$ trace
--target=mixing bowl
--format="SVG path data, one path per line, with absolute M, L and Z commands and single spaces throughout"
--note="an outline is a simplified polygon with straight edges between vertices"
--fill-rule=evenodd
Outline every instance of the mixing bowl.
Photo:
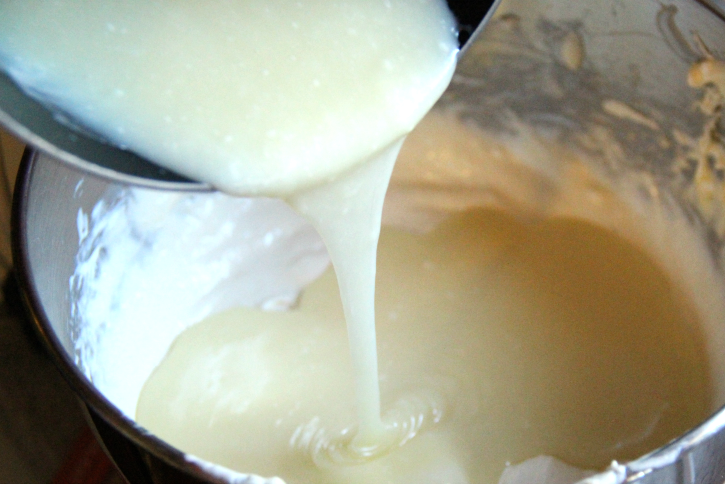
M 725 23 L 720 4 L 675 0 L 665 3 L 653 0 L 620 1 L 505 0 L 488 27 L 472 45 L 437 109 L 455 112 L 459 118 L 503 139 L 525 130 L 583 153 L 611 183 L 633 183 L 643 203 L 683 214 L 692 227 L 692 234 L 708 249 L 716 284 L 725 283 L 723 272 L 725 228 L 725 165 L 718 84 L 725 86 L 725 74 L 718 61 L 725 58 Z M 90 232 L 88 224 L 99 201 L 109 207 L 126 188 L 69 167 L 40 152 L 28 151 L 19 175 L 14 208 L 14 253 L 17 272 L 36 326 L 65 377 L 79 395 L 106 449 L 131 483 L 246 482 L 247 476 L 233 476 L 184 454 L 137 426 L 123 409 L 123 396 L 103 391 L 81 363 L 77 320 L 82 289 L 74 276 L 80 256 L 79 247 Z M 600 482 L 676 484 L 713 483 L 725 481 L 725 410 L 720 410 L 685 435 L 646 456 L 626 464 L 612 465 Z M 711 328 L 708 342 L 722 381 L 724 377 L 725 314 L 721 314 L 722 327 Z M 140 342 L 128 346 L 127 358 L 134 359 L 149 349 Z

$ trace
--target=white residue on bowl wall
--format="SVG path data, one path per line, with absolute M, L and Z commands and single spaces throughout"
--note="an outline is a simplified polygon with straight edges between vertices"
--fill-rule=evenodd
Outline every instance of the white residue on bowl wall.
M 75 273 L 71 281 L 76 362 L 99 390 L 127 416 L 133 418 L 139 393 L 144 382 L 163 357 L 177 334 L 212 313 L 237 305 L 261 306 L 270 309 L 285 309 L 294 303 L 301 288 L 317 277 L 327 266 L 328 260 L 323 244 L 313 229 L 280 200 L 235 198 L 216 193 L 190 195 L 134 189 L 116 191 L 97 203 L 91 214 L 79 213 L 80 245 Z

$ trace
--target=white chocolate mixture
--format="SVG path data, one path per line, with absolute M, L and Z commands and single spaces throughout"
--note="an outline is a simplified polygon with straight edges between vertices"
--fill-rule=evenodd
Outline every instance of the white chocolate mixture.
M 349 445 L 352 452 L 369 457 L 398 442 L 396 432 L 381 422 L 374 314 L 376 251 L 385 190 L 402 140 L 441 95 L 452 75 L 457 51 L 455 21 L 443 0 L 338 0 L 334 2 L 267 1 L 247 2 L 224 0 L 213 1 L 156 2 L 128 1 L 73 2 L 7 1 L 0 5 L 0 64 L 24 89 L 81 125 L 168 168 L 232 194 L 283 196 L 319 230 L 337 270 L 348 329 L 357 393 L 358 433 Z
M 368 463 L 347 454 L 344 444 L 355 432 L 354 384 L 334 272 L 327 272 L 304 291 L 299 307 L 282 313 L 243 307 L 216 315 L 182 333 L 144 387 L 138 403 L 137 421 L 180 449 L 238 471 L 281 477 L 288 483 L 496 484 L 508 461 L 517 463 L 540 454 L 552 455 L 585 469 L 602 469 L 613 460 L 631 460 L 662 444 L 707 417 L 712 396 L 707 359 L 696 313 L 662 269 L 647 255 L 612 232 L 583 221 L 562 217 L 530 222 L 499 210 L 474 210 L 450 218 L 425 236 L 384 228 L 378 255 L 377 332 L 383 419 L 398 424 L 397 431 L 412 441 Z
M 244 1 L 234 0 L 112 0 L 88 1 L 3 0 L 0 4 L 0 66 L 28 92 L 59 111 L 60 115 L 165 167 L 210 184 L 226 193 L 282 195 L 331 179 L 406 135 L 429 109 L 449 83 L 457 50 L 454 20 L 443 0 L 335 0 L 323 2 L 287 0 Z

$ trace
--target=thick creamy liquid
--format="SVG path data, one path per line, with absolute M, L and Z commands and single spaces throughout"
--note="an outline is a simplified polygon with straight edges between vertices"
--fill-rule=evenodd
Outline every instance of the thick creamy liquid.
M 708 364 L 694 311 L 659 266 L 649 256 L 610 231 L 584 221 L 564 218 L 530 221 L 502 211 L 477 209 L 451 218 L 424 236 L 384 227 L 379 250 L 377 312 L 383 421 L 397 422 L 400 435 L 420 434 L 398 449 L 368 463 L 351 462 L 343 444 L 356 432 L 355 387 L 334 273 L 330 270 L 304 292 L 299 308 L 284 312 L 268 312 L 245 307 L 214 316 L 183 333 L 143 389 L 137 409 L 138 422 L 181 449 L 239 471 L 281 476 L 287 483 L 496 483 L 507 462 L 516 463 L 539 454 L 554 455 L 571 464 L 592 469 L 605 467 L 612 459 L 630 460 L 668 441 L 708 415 L 711 397 Z
M 400 149 L 402 140 L 383 152 L 375 155 L 352 172 L 330 183 L 300 194 L 291 199 L 291 204 L 313 223 L 323 239 L 333 264 L 338 274 L 353 365 L 359 423 L 359 432 L 353 443 L 361 454 L 372 455 L 391 445 L 399 443 L 397 438 L 389 433 L 380 418 L 380 399 L 375 320 L 375 293 L 376 255 L 385 195 L 396 158 Z
M 243 1 L 239 0 L 103 0 L 91 2 L 76 0 L 3 0 L 0 4 L 0 66 L 28 92 L 59 112 L 59 118 L 84 126 L 113 143 L 124 146 L 161 165 L 235 195 L 287 195 L 331 180 L 407 134 L 440 96 L 450 80 L 458 47 L 454 19 L 443 0 L 333 0 L 324 2 L 288 0 Z
M 359 455 L 372 455 L 397 441 L 381 422 L 374 319 L 375 257 L 384 196 L 402 137 L 411 130 L 438 98 L 452 77 L 457 49 L 454 21 L 443 0 L 299 2 L 281 1 L 214 1 L 156 2 L 138 1 L 101 1 L 79 6 L 78 2 L 6 1 L 0 4 L 0 64 L 26 90 L 85 127 L 156 162 L 232 194 L 283 196 L 313 223 L 323 237 L 340 279 L 355 374 L 360 431 L 352 446 Z

